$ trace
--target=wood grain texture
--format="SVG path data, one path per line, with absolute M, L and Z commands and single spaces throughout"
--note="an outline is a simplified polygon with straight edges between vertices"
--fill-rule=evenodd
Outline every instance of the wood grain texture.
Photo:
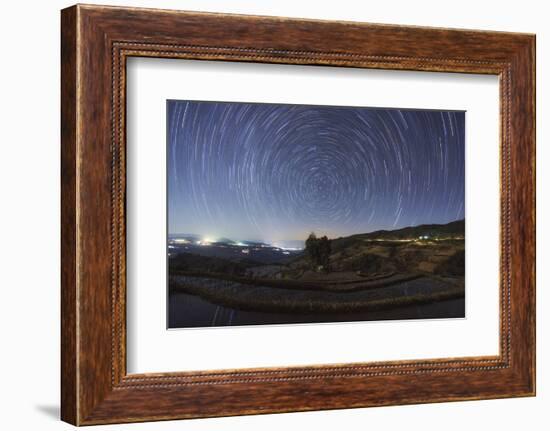
M 68 422 L 76 423 L 78 415 L 77 374 L 77 340 L 76 257 L 77 253 L 76 248 L 76 133 L 76 65 L 77 61 L 76 42 L 77 29 L 76 24 L 76 9 L 72 8 L 62 14 L 61 37 L 61 205 L 61 253 L 62 257 L 61 276 L 62 289 L 61 294 L 61 365 L 61 417 Z
M 79 5 L 62 11 L 62 419 L 75 425 L 372 406 L 535 395 L 535 188 L 534 86 L 535 40 L 534 35 L 230 15 Z M 428 360 L 279 368 L 126 375 L 125 324 L 126 271 L 125 250 L 126 58 L 137 56 L 313 65 L 494 74 L 500 76 L 501 134 L 501 301 L 500 354 L 495 357 L 442 358 Z

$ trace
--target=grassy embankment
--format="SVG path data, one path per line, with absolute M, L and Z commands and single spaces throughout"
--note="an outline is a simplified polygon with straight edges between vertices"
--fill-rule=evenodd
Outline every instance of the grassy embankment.
M 297 313 L 308 313 L 312 312 L 325 313 L 335 313 L 361 311 L 370 311 L 401 307 L 464 297 L 464 287 L 459 285 L 449 285 L 434 279 L 419 278 L 406 282 L 415 290 L 414 294 L 404 295 L 398 293 L 403 283 L 385 288 L 362 290 L 351 292 L 316 290 L 282 289 L 257 285 L 242 284 L 231 281 L 181 276 L 170 278 L 171 291 L 176 292 L 180 291 L 189 294 L 196 295 L 210 302 L 230 308 L 253 311 Z M 423 293 L 421 284 L 430 282 L 430 289 Z

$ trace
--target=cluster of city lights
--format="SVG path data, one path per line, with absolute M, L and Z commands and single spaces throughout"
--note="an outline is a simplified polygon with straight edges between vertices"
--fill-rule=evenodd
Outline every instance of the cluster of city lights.
M 253 245 L 240 241 L 236 242 L 232 242 L 227 245 L 235 247 L 240 247 L 243 254 L 249 254 L 251 250 L 255 251 L 259 251 L 262 249 L 273 249 L 287 255 L 294 251 L 302 251 L 304 248 L 292 247 L 284 247 L 273 244 L 266 244 L 262 243 Z M 174 249 L 178 245 L 183 245 L 185 244 L 201 246 L 205 247 L 210 246 L 214 243 L 218 242 L 218 240 L 211 237 L 206 237 L 195 241 L 183 238 L 174 238 L 169 241 L 170 242 L 169 249 Z M 220 247 L 226 247 L 226 244 L 221 244 Z

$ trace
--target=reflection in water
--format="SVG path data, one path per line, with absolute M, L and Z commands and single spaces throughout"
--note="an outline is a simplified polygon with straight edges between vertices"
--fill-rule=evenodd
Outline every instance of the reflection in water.
M 325 314 L 321 313 L 271 313 L 239 310 L 225 307 L 208 302 L 196 296 L 178 292 L 169 294 L 169 328 L 255 325 L 262 324 L 318 323 L 323 322 L 339 322 L 408 319 L 453 318 L 460 318 L 465 316 L 465 302 L 464 298 L 455 299 L 384 310 Z

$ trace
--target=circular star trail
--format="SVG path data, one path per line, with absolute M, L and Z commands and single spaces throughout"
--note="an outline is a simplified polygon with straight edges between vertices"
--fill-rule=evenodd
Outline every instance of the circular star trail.
M 333 237 L 427 223 L 444 223 L 464 217 L 464 112 L 448 111 L 212 102 L 168 101 L 168 216 L 170 233 L 193 233 L 211 236 L 270 241 L 303 239 L 311 231 Z

